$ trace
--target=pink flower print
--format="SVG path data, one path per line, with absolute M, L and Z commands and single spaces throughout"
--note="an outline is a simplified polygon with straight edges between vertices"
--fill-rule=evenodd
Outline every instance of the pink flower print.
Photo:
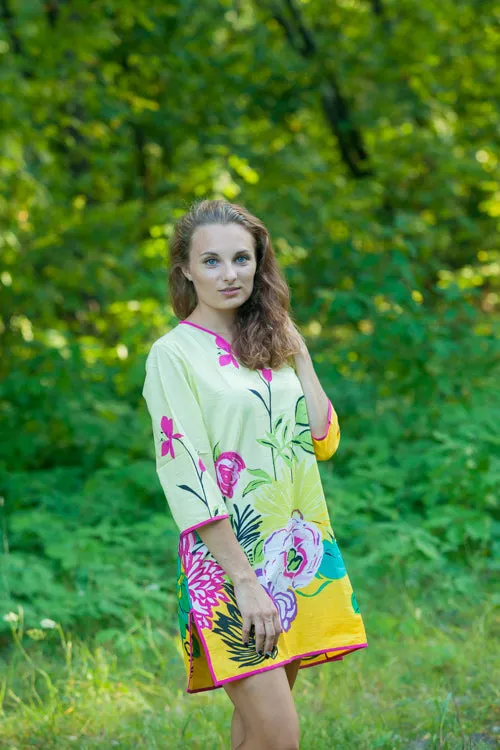
M 198 464 L 201 471 L 202 472 L 206 471 L 206 468 L 203 463 L 201 459 L 202 458 L 198 458 Z
M 272 381 L 272 370 L 270 369 L 265 368 L 261 370 L 262 377 L 269 383 Z
M 295 618 L 298 610 L 296 597 L 293 591 L 289 589 L 286 591 L 279 591 L 274 593 L 273 600 L 278 610 L 280 619 L 283 629 L 285 632 L 289 630 L 292 622 Z
M 215 468 L 218 485 L 223 495 L 228 498 L 232 498 L 234 489 L 239 479 L 240 473 L 247 466 L 241 457 L 238 453 L 231 451 L 220 453 L 215 463 Z
M 293 589 L 305 587 L 312 580 L 321 564 L 324 550 L 320 531 L 314 523 L 303 521 L 302 518 L 292 517 L 286 527 L 273 532 L 266 540 L 263 547 L 264 559 L 264 572 L 266 580 L 271 583 L 276 590 L 284 592 L 290 587 Z
M 278 611 L 282 628 L 285 632 L 289 630 L 293 621 L 297 615 L 298 610 L 296 596 L 292 590 L 280 591 L 276 590 L 272 583 L 265 580 L 262 569 L 257 569 L 255 572 L 259 581 L 273 601 Z
M 173 445 L 173 439 L 183 437 L 183 433 L 173 433 L 173 419 L 163 416 L 160 423 L 162 431 L 166 438 L 161 444 L 161 457 L 170 454 L 175 459 L 175 455 Z
M 191 550 L 196 541 L 195 532 L 181 535 L 179 543 L 179 553 L 188 585 L 189 594 L 193 609 L 197 615 L 197 620 L 202 628 L 212 629 L 213 610 L 222 602 L 228 602 L 229 598 L 223 589 L 224 581 L 224 573 L 222 569 L 215 561 L 204 558 L 204 552 L 200 550 L 193 554 Z
M 228 354 L 220 355 L 219 358 L 219 363 L 222 367 L 228 364 L 233 364 L 237 368 L 239 368 L 239 364 L 234 357 L 230 346 L 228 341 L 217 335 L 215 340 L 218 347 L 224 350 Z

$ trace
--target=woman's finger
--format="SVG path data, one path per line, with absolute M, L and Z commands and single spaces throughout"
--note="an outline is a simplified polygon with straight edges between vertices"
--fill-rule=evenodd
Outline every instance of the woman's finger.
M 280 633 L 281 635 L 282 629 L 281 622 L 278 611 L 276 610 L 274 617 L 275 639 L 274 647 L 275 646 L 277 646 L 279 637 Z
M 252 622 L 250 616 L 243 616 L 242 635 L 242 641 L 244 645 L 248 645 L 250 637 L 250 631 L 252 626 Z
M 257 653 L 263 652 L 266 635 L 266 631 L 263 620 L 260 616 L 255 623 L 255 648 Z
M 276 636 L 274 624 L 274 617 L 272 614 L 264 619 L 266 635 L 265 642 L 265 653 L 271 653 L 274 647 L 275 643 L 275 636 Z

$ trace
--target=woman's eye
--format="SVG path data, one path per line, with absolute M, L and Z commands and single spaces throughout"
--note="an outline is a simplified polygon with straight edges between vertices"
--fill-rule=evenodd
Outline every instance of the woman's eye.
M 203 262 L 207 265 L 212 261 L 214 261 L 215 263 L 216 259 L 214 258 L 210 258 L 206 260 Z M 238 260 L 242 258 L 246 261 L 247 260 L 249 259 L 248 256 L 244 255 L 238 256 Z

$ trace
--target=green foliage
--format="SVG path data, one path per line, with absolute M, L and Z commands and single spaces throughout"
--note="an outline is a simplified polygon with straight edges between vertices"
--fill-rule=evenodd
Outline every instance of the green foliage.
M 89 631 L 127 627 L 140 615 L 160 623 L 173 598 L 177 536 L 155 475 L 151 427 L 141 395 L 145 355 L 152 341 L 177 322 L 165 297 L 168 244 L 174 223 L 195 197 L 222 197 L 242 203 L 266 222 L 292 291 L 293 314 L 307 337 L 320 379 L 340 415 L 342 438 L 337 455 L 321 468 L 335 531 L 356 575 L 400 575 L 402 581 L 446 581 L 460 590 L 470 569 L 487 576 L 497 571 L 500 416 L 498 318 L 500 196 L 496 56 L 499 38 L 496 6 L 487 0 L 472 8 L 452 3 L 297 3 L 128 1 L 41 3 L 4 0 L 0 34 L 3 118 L 0 127 L 0 484 L 2 535 L 0 614 L 23 604 L 30 625 L 47 616 Z
M 406 404 L 403 399 L 392 398 L 379 401 L 374 412 L 352 421 L 345 427 L 335 471 L 324 477 L 324 487 L 330 501 L 330 511 L 340 544 L 355 556 L 362 575 L 382 575 L 385 570 L 398 569 L 423 582 L 427 576 L 450 578 L 467 570 L 492 574 L 498 569 L 499 525 L 494 516 L 500 479 L 500 459 L 498 429 L 500 403 L 498 390 L 492 380 L 489 389 L 474 391 L 467 397 L 444 399 L 438 404 Z
M 366 580 L 366 591 L 359 594 L 370 646 L 348 656 L 341 662 L 300 670 L 293 691 L 301 728 L 301 750 L 357 747 L 361 750 L 413 750 L 430 748 L 487 750 L 498 743 L 498 720 L 492 709 L 496 692 L 490 676 L 499 672 L 499 651 L 484 646 L 495 638 L 495 615 L 487 589 L 479 581 L 464 594 L 447 595 L 438 587 L 409 594 L 404 587 Z M 161 623 L 154 627 L 146 617 L 128 629 L 107 629 L 84 641 L 70 631 L 46 622 L 43 630 L 24 630 L 22 619 L 10 623 L 13 645 L 6 659 L 1 659 L 0 705 L 3 743 L 8 747 L 55 750 L 103 748 L 185 748 L 218 750 L 229 746 L 232 705 L 222 689 L 194 696 L 185 694 L 185 675 L 177 636 L 171 638 Z

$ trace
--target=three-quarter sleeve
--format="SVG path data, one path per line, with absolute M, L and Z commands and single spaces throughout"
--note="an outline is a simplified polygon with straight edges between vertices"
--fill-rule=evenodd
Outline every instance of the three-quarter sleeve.
M 311 434 L 314 450 L 317 460 L 328 460 L 336 451 L 340 442 L 340 429 L 337 415 L 329 398 L 328 403 L 328 421 L 326 433 L 322 436 L 315 436 Z
M 182 533 L 203 525 L 214 520 L 229 517 L 223 495 L 217 483 L 211 448 L 199 403 L 189 384 L 189 375 L 182 357 L 168 345 L 154 343 L 146 360 L 146 376 L 142 393 L 152 420 L 157 473 L 174 520 Z

